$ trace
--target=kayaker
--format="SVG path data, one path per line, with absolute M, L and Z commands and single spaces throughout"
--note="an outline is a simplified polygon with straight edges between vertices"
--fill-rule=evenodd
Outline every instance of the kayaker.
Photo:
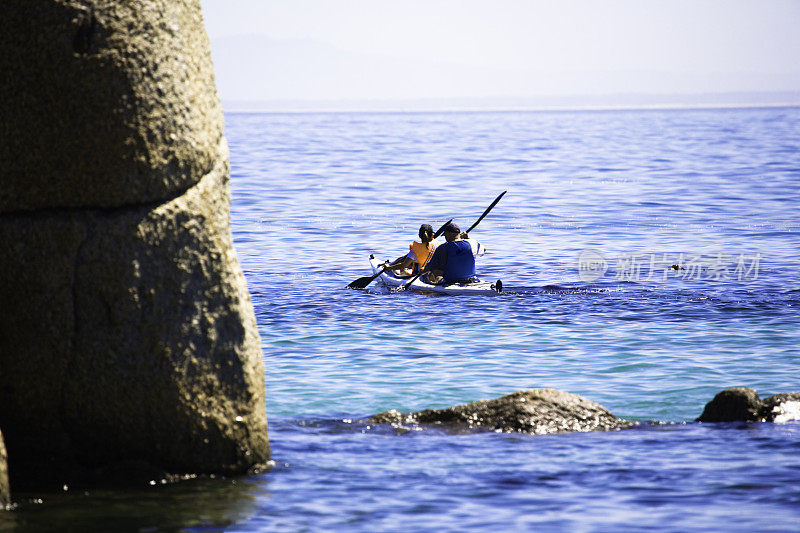
M 435 252 L 437 245 L 434 241 L 434 232 L 432 226 L 428 224 L 421 224 L 418 234 L 421 242 L 413 241 L 409 244 L 409 251 L 407 255 L 395 261 L 392 266 L 395 274 L 399 277 L 410 276 L 417 273 L 422 268 L 424 268 Z
M 428 282 L 433 283 L 451 283 L 477 280 L 475 268 L 475 257 L 484 255 L 485 248 L 478 242 L 470 238 L 463 239 L 460 228 L 454 223 L 450 222 L 445 226 L 444 233 L 446 242 L 437 248 L 428 264 Z

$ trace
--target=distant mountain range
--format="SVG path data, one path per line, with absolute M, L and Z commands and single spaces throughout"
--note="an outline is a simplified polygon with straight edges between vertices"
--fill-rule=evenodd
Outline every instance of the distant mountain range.
M 680 73 L 657 70 L 546 72 L 524 69 L 478 67 L 435 61 L 420 61 L 344 50 L 323 42 L 309 39 L 280 40 L 250 35 L 213 39 L 212 47 L 218 87 L 226 110 L 299 111 L 316 110 L 380 110 L 570 108 L 723 106 L 800 104 L 800 74 L 724 72 Z

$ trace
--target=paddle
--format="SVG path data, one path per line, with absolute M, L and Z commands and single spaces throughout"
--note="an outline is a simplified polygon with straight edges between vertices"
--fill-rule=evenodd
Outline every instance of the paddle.
M 465 233 L 469 234 L 483 219 L 493 208 L 508 191 L 503 191 L 492 203 L 484 212 L 479 218 Z
M 503 191 L 490 205 L 478 219 L 466 232 L 467 234 L 478 225 L 508 191 Z M 396 288 L 393 292 L 399 292 L 405 290 L 422 275 L 428 272 L 428 269 L 422 270 L 409 281 L 403 285 Z M 439 230 L 443 231 L 444 226 Z
M 359 278 L 347 285 L 347 288 L 356 289 L 364 289 L 375 279 L 379 276 L 386 270 L 396 265 L 387 263 L 385 266 L 372 276 L 367 276 Z M 449 221 L 439 228 L 433 237 L 434 239 L 440 236 L 444 229 L 453 219 L 450 219 Z

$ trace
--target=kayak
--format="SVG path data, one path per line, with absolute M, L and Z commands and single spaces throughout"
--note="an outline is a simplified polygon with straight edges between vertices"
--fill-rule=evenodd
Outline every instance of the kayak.
M 460 284 L 458 283 L 443 285 L 426 283 L 421 278 L 417 278 L 407 289 L 419 292 L 427 292 L 451 295 L 496 295 L 502 291 L 502 282 L 499 280 L 494 283 L 480 281 Z M 377 279 L 390 289 L 402 286 L 409 282 L 411 278 L 400 278 L 387 270 L 380 274 Z M 380 261 L 370 254 L 370 264 L 375 275 L 387 264 L 387 261 Z

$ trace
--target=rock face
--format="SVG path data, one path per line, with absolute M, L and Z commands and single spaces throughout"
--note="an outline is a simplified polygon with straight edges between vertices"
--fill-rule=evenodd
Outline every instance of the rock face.
M 733 421 L 756 422 L 782 422 L 792 420 L 800 420 L 800 393 L 796 392 L 779 394 L 760 400 L 756 391 L 752 389 L 739 387 L 726 389 L 717 394 L 711 401 L 707 403 L 697 422 L 729 422 Z
M 0 162 L 0 212 L 79 207 L 108 208 L 171 199 L 199 181 L 217 165 L 223 124 L 199 0 L 144 0 L 122 3 L 111 0 L 4 0 L 2 17 L 5 29 L 0 34 L 0 83 Z
M 4 506 L 10 503 L 10 491 L 8 479 L 7 462 L 7 457 L 2 434 L 0 434 L 0 511 L 2 511 Z
M 227 148 L 199 1 L 11 0 L 2 7 L 6 29 L 0 33 L 0 71 L 14 75 L 0 76 L 0 236 L 4 249 L 0 262 L 0 425 L 11 457 L 9 472 L 14 488 L 63 483 L 77 472 L 136 463 L 164 473 L 240 473 L 269 459 L 262 356 L 250 296 L 233 250 L 229 224 L 229 173 Z
M 482 400 L 445 409 L 430 409 L 412 413 L 403 413 L 393 410 L 377 414 L 366 422 L 374 424 L 390 424 L 402 430 L 420 426 L 437 426 L 452 432 L 480 431 L 511 432 L 541 434 L 621 429 L 630 427 L 634 424 L 618 418 L 598 404 L 577 395 L 552 389 L 520 391 L 491 400 Z

